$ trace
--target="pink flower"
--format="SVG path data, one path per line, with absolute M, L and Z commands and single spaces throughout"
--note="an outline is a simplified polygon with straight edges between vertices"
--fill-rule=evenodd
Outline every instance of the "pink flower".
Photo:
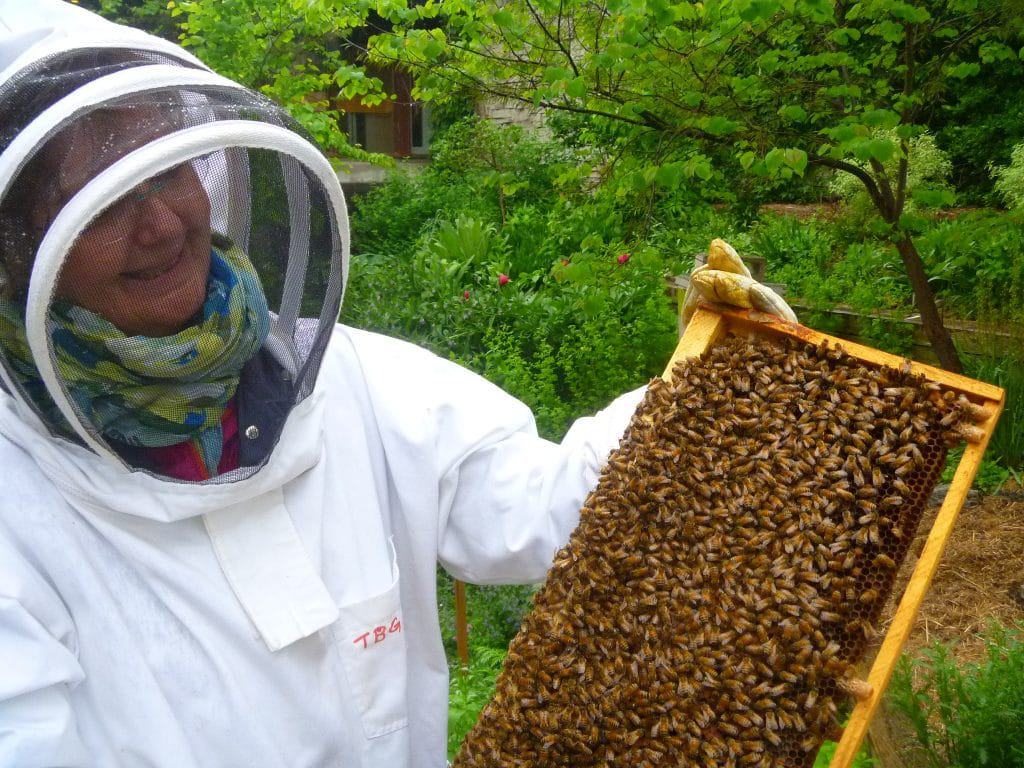
M 629 261 L 630 257 L 630 253 L 623 253 L 618 256 L 617 260 L 618 264 L 623 265 Z
M 502 273 L 498 277 L 498 282 L 499 286 L 504 286 L 509 282 L 510 278 L 506 274 Z
M 465 300 L 469 300 L 470 296 L 470 292 L 469 290 L 465 290 L 463 294 L 463 299 Z

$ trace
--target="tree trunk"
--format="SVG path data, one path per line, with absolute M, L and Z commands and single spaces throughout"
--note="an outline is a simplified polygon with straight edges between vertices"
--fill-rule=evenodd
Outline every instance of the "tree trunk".
M 902 232 L 895 244 L 900 255 L 911 284 L 916 304 L 921 317 L 924 330 L 943 368 L 956 373 L 963 373 L 963 368 L 949 332 L 945 327 L 939 314 L 932 291 L 929 285 L 922 260 L 910 236 Z

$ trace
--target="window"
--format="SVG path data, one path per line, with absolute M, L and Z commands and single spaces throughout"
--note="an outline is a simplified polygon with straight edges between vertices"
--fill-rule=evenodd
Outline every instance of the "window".
M 350 144 L 357 145 L 365 148 L 367 144 L 366 117 L 365 113 L 352 112 L 346 113 L 346 133 Z
M 429 107 L 420 103 L 414 103 L 411 107 L 411 148 L 414 154 L 427 154 L 429 149 L 431 137 L 431 128 L 429 120 Z

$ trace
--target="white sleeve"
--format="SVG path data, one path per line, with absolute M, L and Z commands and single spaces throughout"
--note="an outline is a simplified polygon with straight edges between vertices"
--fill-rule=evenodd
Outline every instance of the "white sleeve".
M 559 445 L 538 437 L 531 413 L 504 392 L 500 394 L 512 402 L 496 411 L 468 407 L 458 417 L 494 425 L 486 438 L 467 446 L 466 452 L 442 475 L 440 491 L 442 530 L 440 534 L 439 560 L 454 577 L 477 584 L 538 582 L 544 579 L 557 549 L 565 544 L 578 522 L 580 508 L 595 485 L 611 450 L 618 444 L 645 390 L 641 389 L 623 395 L 595 416 L 578 419 Z M 527 411 L 517 423 L 502 420 L 516 410 L 513 403 Z
M 348 329 L 370 392 L 392 474 L 408 495 L 414 488 L 422 491 L 413 503 L 424 503 L 436 494 L 438 560 L 457 578 L 480 584 L 537 582 L 544 578 L 558 548 L 565 544 L 577 523 L 580 508 L 595 484 L 610 451 L 618 444 L 646 388 L 623 395 L 595 416 L 577 420 L 559 445 L 538 436 L 531 411 L 525 405 L 475 373 L 405 342 Z
M 76 730 L 72 708 L 69 699 L 69 688 L 84 679 L 83 671 L 72 648 L 74 633 L 68 616 L 55 597 L 52 601 L 44 594 L 50 591 L 43 579 L 35 575 L 13 581 L 13 570 L 0 574 L 3 590 L 0 594 L 0 744 L 0 766 L 7 768 L 72 768 L 89 765 L 88 756 Z M 3 570 L 11 566 L 11 559 L 4 559 Z M 0 540 L 0 553 L 11 554 L 5 548 Z M 36 611 L 30 611 L 25 605 L 31 605 Z

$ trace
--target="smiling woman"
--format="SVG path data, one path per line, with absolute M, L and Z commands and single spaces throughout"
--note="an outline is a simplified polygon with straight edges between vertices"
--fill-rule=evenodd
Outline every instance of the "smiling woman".
M 176 333 L 190 322 L 203 304 L 209 270 L 211 241 L 209 198 L 192 163 L 183 163 L 139 185 L 93 220 L 68 253 L 58 284 L 58 296 L 108 319 L 125 334 L 158 337 Z M 43 160 L 49 166 L 57 157 L 61 161 L 53 167 L 63 205 L 93 174 L 82 172 L 97 155 L 90 151 L 99 138 L 77 136 L 60 141 Z M 102 129 L 108 140 L 118 136 L 133 136 L 127 115 L 108 110 L 101 121 L 92 121 L 91 130 Z

